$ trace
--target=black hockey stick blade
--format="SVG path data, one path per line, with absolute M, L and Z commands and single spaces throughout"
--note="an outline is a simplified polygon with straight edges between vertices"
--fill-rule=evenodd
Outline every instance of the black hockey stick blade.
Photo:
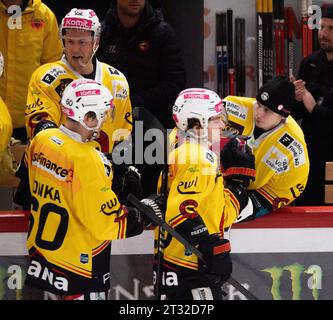
M 172 236 L 185 246 L 185 248 L 189 250 L 197 256 L 201 261 L 205 262 L 203 255 L 197 248 L 192 245 L 183 237 L 169 225 L 165 221 L 161 219 L 157 216 L 155 214 L 150 208 L 145 205 L 137 198 L 133 194 L 129 194 L 127 198 L 128 201 L 141 212 L 145 214 L 149 218 L 158 226 L 166 230 Z M 239 291 L 246 297 L 250 300 L 260 300 L 249 291 L 236 280 L 230 276 L 227 282 L 237 289 Z

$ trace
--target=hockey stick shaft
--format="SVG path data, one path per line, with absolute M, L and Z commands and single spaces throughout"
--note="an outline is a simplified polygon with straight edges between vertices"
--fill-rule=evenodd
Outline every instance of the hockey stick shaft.
M 167 198 L 167 188 L 168 170 L 168 166 L 167 141 L 168 143 L 167 131 L 157 118 L 146 109 L 142 107 L 137 107 L 132 110 L 133 118 L 138 120 L 143 121 L 143 124 L 146 129 L 156 129 L 160 130 L 163 134 L 163 140 L 164 164 L 163 166 L 162 177 L 161 194 Z M 160 300 L 161 295 L 160 288 L 162 281 L 161 267 L 161 263 L 163 256 L 164 231 L 160 226 L 158 236 L 158 244 L 157 262 L 156 273 L 155 290 L 155 294 L 156 300 Z
M 129 194 L 127 198 L 129 202 L 150 219 L 157 225 L 165 229 L 168 233 L 182 244 L 183 244 L 185 248 L 189 250 L 197 256 L 201 261 L 205 262 L 203 255 L 197 248 L 192 245 L 183 237 L 169 225 L 165 221 L 161 219 L 157 216 L 155 214 L 150 208 L 145 205 L 138 199 L 132 194 Z M 227 282 L 233 286 L 239 291 L 246 297 L 250 300 L 260 300 L 232 277 L 230 276 Z

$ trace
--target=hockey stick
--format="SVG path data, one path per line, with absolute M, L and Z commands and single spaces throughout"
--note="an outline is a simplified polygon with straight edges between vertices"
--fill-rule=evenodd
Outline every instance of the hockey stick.
M 258 57 L 257 62 L 258 60 L 257 71 L 257 80 L 258 78 L 257 85 L 257 89 L 259 89 L 263 84 L 263 5 L 262 0 L 257 0 L 257 53 Z
M 167 197 L 167 190 L 168 168 L 168 159 L 167 150 L 168 142 L 167 131 L 157 118 L 146 109 L 142 107 L 137 107 L 132 110 L 133 119 L 143 121 L 143 126 L 147 129 L 156 129 L 160 130 L 163 134 L 163 143 L 164 161 L 162 175 L 161 195 Z M 163 255 L 164 235 L 164 230 L 160 226 L 158 234 L 158 241 L 157 266 L 156 270 L 155 291 L 155 299 L 160 301 L 161 295 L 160 288 L 162 280 L 161 269 L 161 264 Z
M 234 60 L 233 43 L 233 10 L 228 8 L 227 13 L 227 37 L 228 57 L 228 73 L 229 79 L 228 77 L 229 83 L 229 95 L 235 95 L 235 72 L 233 58 Z
M 150 208 L 145 205 L 138 199 L 132 194 L 129 194 L 127 198 L 129 202 L 141 212 L 143 213 L 157 225 L 167 231 L 168 233 L 182 244 L 183 244 L 185 248 L 189 250 L 197 256 L 201 261 L 205 262 L 203 255 L 197 248 L 192 245 L 183 237 L 169 225 L 163 220 L 158 217 Z M 232 277 L 230 276 L 227 282 L 237 289 L 239 291 L 246 297 L 250 300 L 260 300 Z

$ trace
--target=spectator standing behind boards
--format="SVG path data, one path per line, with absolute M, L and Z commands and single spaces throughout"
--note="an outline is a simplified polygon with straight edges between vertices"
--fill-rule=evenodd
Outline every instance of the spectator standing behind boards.
M 128 238 L 140 234 L 143 230 L 143 226 L 151 223 L 137 209 L 123 206 L 111 188 L 113 174 L 110 163 L 107 158 L 88 143 L 97 137 L 105 120 L 112 116 L 113 98 L 109 90 L 101 84 L 93 80 L 77 79 L 67 86 L 62 97 L 61 106 L 66 119 L 60 127 L 39 131 L 31 141 L 25 155 L 25 163 L 28 169 L 22 178 L 28 181 L 28 188 L 25 192 L 31 192 L 32 198 L 29 231 L 27 242 L 29 261 L 25 284 L 58 295 L 59 300 L 106 300 L 110 284 L 110 260 L 111 240 Z M 161 197 L 154 195 L 142 201 L 156 214 L 163 214 L 165 202 Z
M 173 127 L 172 112 L 172 105 L 178 94 L 185 87 L 185 68 L 180 48 L 177 42 L 174 30 L 164 19 L 160 10 L 154 10 L 147 0 L 117 0 L 111 2 L 111 6 L 102 25 L 102 35 L 98 55 L 101 61 L 105 61 L 123 72 L 129 82 L 132 107 L 144 107 L 150 110 L 161 122 L 167 128 Z
M 302 130 L 297 123 L 290 115 L 294 104 L 295 94 L 295 86 L 286 78 L 278 75 L 259 89 L 256 99 L 252 98 L 229 96 L 223 99 L 228 115 L 230 130 L 234 130 L 238 133 L 250 136 L 248 143 L 255 156 L 256 179 L 249 184 L 247 190 L 255 208 L 255 217 L 260 217 L 274 210 L 289 204 L 301 195 L 305 188 L 309 172 L 309 161 L 307 149 Z
M 172 106 L 178 94 L 185 86 L 185 69 L 181 51 L 173 29 L 164 19 L 160 10 L 154 10 L 147 0 L 119 0 L 111 2 L 111 6 L 103 23 L 100 47 L 98 53 L 99 59 L 116 67 L 124 73 L 129 83 L 132 107 L 146 107 L 167 128 L 172 128 L 174 124 L 172 117 Z M 138 167 L 142 174 L 143 196 L 155 192 L 161 166 L 144 164 Z M 135 136 L 134 140 L 139 138 Z
M 297 120 L 301 119 L 301 124 L 309 151 L 310 165 L 310 170 L 308 184 L 303 194 L 296 202 L 297 205 L 325 205 L 325 162 L 329 161 L 333 161 L 333 145 L 331 141 L 333 134 L 333 129 L 332 125 L 333 121 L 333 4 L 330 4 L 322 9 L 322 17 L 318 34 L 318 38 L 320 49 L 302 60 L 297 76 L 298 80 L 294 82 L 296 89 L 296 103 L 292 115 Z
M 27 136 L 25 126 L 24 112 L 25 112 L 28 83 L 34 70 L 41 65 L 50 62 L 55 61 L 61 57 L 62 51 L 61 43 L 58 38 L 58 26 L 56 18 L 52 11 L 44 4 L 39 0 L 0 0 L 0 50 L 4 57 L 5 65 L 3 77 L 0 80 L 0 94 L 8 108 L 12 119 L 13 127 L 13 137 L 26 143 Z

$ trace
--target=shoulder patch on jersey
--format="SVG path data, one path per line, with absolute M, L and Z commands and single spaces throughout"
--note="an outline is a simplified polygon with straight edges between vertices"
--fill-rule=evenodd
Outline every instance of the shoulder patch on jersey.
M 231 115 L 241 120 L 246 120 L 248 113 L 248 108 L 244 106 L 237 104 L 231 101 L 224 101 L 225 108 L 228 115 Z
M 207 159 L 210 163 L 214 164 L 215 163 L 215 159 L 213 154 L 211 153 L 213 152 L 207 151 L 206 154 L 206 161 Z
M 64 91 L 67 86 L 67 85 L 73 81 L 73 79 L 69 78 L 64 78 L 66 79 L 61 79 L 59 84 L 55 89 L 55 90 L 58 94 L 61 99 L 62 96 Z
M 112 170 L 111 168 L 111 164 L 110 162 L 105 155 L 101 152 L 95 149 L 98 153 L 100 156 L 104 165 L 105 172 L 108 177 L 110 176 Z
M 289 134 L 285 133 L 280 139 L 279 142 L 284 146 L 287 148 L 289 147 L 289 146 L 294 140 Z
M 59 145 L 62 145 L 64 142 L 62 140 L 55 136 L 52 136 L 51 138 L 51 142 L 52 140 L 55 144 Z
M 56 79 L 56 77 L 55 77 L 49 73 L 46 73 L 43 77 L 41 81 L 46 84 L 49 85 L 51 85 Z
M 50 85 L 56 80 L 59 75 L 66 74 L 66 70 L 62 67 L 60 66 L 56 66 L 47 71 L 47 73 L 43 76 L 42 81 L 48 85 Z
M 288 157 L 275 147 L 271 147 L 268 152 L 264 156 L 262 161 L 270 168 L 278 174 L 281 174 L 289 171 L 290 169 L 288 158 Z
M 120 73 L 117 69 L 110 67 L 108 67 L 108 69 L 111 75 L 120 75 Z
M 114 98 L 117 99 L 122 100 L 126 100 L 128 96 L 128 91 L 126 87 L 124 86 L 124 82 L 113 80 L 112 83 L 112 93 Z
M 294 165 L 296 168 L 306 163 L 306 161 L 305 152 L 302 143 L 292 137 L 287 133 L 286 133 L 280 138 L 279 142 L 292 154 L 294 162 Z

